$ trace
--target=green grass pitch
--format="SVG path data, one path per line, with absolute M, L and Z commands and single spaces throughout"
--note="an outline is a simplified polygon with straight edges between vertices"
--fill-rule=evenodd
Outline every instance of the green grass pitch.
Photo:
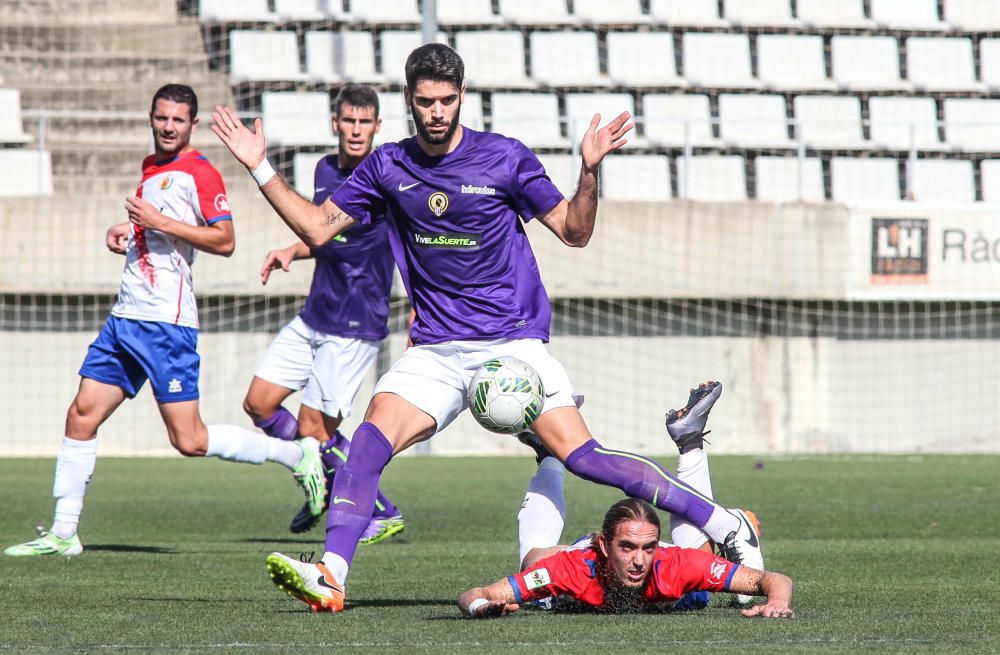
M 1000 651 L 1000 509 L 1000 458 L 993 456 L 836 457 L 776 459 L 720 456 L 712 460 L 716 496 L 724 503 L 753 508 L 763 521 L 763 543 L 768 566 L 793 576 L 797 621 L 747 620 L 717 600 L 708 610 L 682 615 L 619 617 L 522 612 L 498 621 L 463 620 L 454 603 L 460 591 L 513 572 L 516 558 L 516 514 L 534 463 L 530 458 L 404 458 L 387 468 L 383 487 L 406 513 L 407 531 L 383 544 L 360 548 L 348 584 L 348 610 L 340 615 L 311 615 L 306 606 L 276 591 L 265 574 L 264 558 L 269 551 L 321 556 L 322 530 L 299 536 L 287 533 L 287 524 L 302 500 L 283 468 L 173 459 L 99 459 L 80 529 L 87 552 L 73 559 L 0 559 L 0 651 L 15 653 L 246 653 L 253 652 L 324 653 L 675 652 L 710 653 L 936 653 Z M 51 522 L 53 460 L 0 459 L 0 542 L 3 546 L 32 538 L 34 524 Z M 596 527 L 604 510 L 619 493 L 574 479 L 567 482 L 569 513 L 565 536 L 571 539 Z

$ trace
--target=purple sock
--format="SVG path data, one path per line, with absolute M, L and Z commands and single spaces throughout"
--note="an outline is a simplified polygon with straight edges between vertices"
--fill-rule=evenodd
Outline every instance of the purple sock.
M 592 439 L 570 454 L 565 463 L 567 470 L 582 478 L 600 484 L 619 488 L 629 496 L 644 500 L 663 510 L 683 517 L 698 527 L 704 527 L 717 506 L 713 501 L 700 494 L 666 471 L 652 460 L 627 452 L 604 449 L 596 440 Z
M 328 475 L 329 484 L 332 484 L 332 476 L 343 467 L 350 450 L 351 442 L 337 430 L 328 441 L 321 446 L 320 453 Z M 398 508 L 378 489 L 372 519 L 380 519 L 393 517 L 400 514 Z
M 378 428 L 371 423 L 365 421 L 356 430 L 352 439 L 352 453 L 343 467 L 335 476 L 328 516 L 325 550 L 338 555 L 350 564 L 356 549 L 358 540 L 371 520 L 375 504 L 379 478 L 383 469 L 392 458 L 392 446 Z
M 280 405 L 277 411 L 271 418 L 254 422 L 256 426 L 266 434 L 271 437 L 289 441 L 296 439 L 298 435 L 299 427 L 297 419 L 286 409 Z

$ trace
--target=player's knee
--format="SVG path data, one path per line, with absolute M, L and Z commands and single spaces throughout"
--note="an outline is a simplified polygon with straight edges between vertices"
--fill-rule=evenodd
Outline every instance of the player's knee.
M 248 392 L 243 402 L 243 409 L 247 416 L 256 423 L 262 421 L 274 412 L 272 410 L 269 414 L 265 403 L 252 392 Z
M 99 418 L 99 414 L 96 407 L 92 404 L 88 404 L 78 397 L 73 400 L 68 410 L 66 419 L 67 431 L 76 433 L 89 432 L 96 429 Z
M 205 457 L 207 450 L 207 439 L 203 439 L 195 432 L 175 432 L 170 434 L 170 442 L 177 452 L 187 457 Z

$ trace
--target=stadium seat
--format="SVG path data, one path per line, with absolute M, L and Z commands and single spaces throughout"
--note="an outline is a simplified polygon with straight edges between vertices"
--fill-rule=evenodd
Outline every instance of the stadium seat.
M 336 15 L 330 15 L 324 10 L 328 3 L 318 0 L 275 0 L 275 7 L 274 14 L 282 21 L 318 21 L 336 17 Z
M 959 203 L 973 203 L 976 199 L 973 162 L 968 160 L 940 159 L 918 159 L 908 163 L 909 186 L 910 200 L 918 202 Z
M 801 160 L 795 157 L 758 156 L 755 160 L 755 175 L 754 180 L 755 196 L 758 201 L 776 203 L 801 201 L 806 202 L 825 202 L 825 197 L 822 164 L 818 158 L 808 157 Z
M 331 121 L 330 97 L 326 92 L 264 92 L 261 100 L 262 116 L 266 139 L 269 146 L 294 146 L 315 145 L 330 146 L 336 144 L 337 140 L 333 132 Z
M 417 0 L 365 0 L 351 2 L 351 16 L 355 22 L 364 23 L 372 25 L 389 24 L 419 24 L 423 21 L 418 6 Z
M 718 141 L 713 135 L 709 98 L 705 95 L 695 94 L 683 95 L 645 94 L 642 99 L 645 136 L 648 141 L 658 146 L 675 147 L 683 147 L 689 140 L 692 147 L 711 147 L 719 145 Z
M 412 51 L 424 44 L 422 32 L 413 30 L 398 31 L 394 30 L 386 30 L 381 33 L 381 53 L 382 75 L 390 84 L 405 85 L 405 61 Z M 447 38 L 443 32 L 438 32 L 436 42 L 447 44 Z
M 557 31 L 533 31 L 529 38 L 531 50 L 531 77 L 543 85 L 559 87 L 575 87 L 604 86 L 608 84 L 608 78 L 600 73 L 597 33 L 590 31 L 573 32 Z
M 412 135 L 410 127 L 410 113 L 406 106 L 403 92 L 378 92 L 382 124 L 379 133 L 375 135 L 375 143 L 378 144 L 395 142 L 407 138 Z
M 562 148 L 569 147 L 569 141 L 561 135 L 558 98 L 555 94 L 545 93 L 507 93 L 497 92 L 492 94 L 491 105 L 492 131 L 516 137 L 528 146 L 534 148 Z
M 0 88 L 0 143 L 11 144 L 18 144 L 30 142 L 31 138 L 23 129 L 20 90 L 12 88 Z
M 988 31 L 993 32 L 1000 31 L 1000 9 L 995 0 L 945 0 L 944 9 L 944 19 L 952 26 L 963 31 Z
M 650 17 L 642 13 L 640 0 L 617 0 L 613 3 L 606 0 L 573 0 L 573 15 L 584 24 L 597 25 L 642 25 L 650 22 Z
M 720 138 L 727 146 L 753 148 L 792 148 L 795 144 L 789 139 L 785 97 L 778 95 L 730 94 L 722 93 L 718 98 L 720 127 Z
M 837 87 L 826 75 L 826 71 L 823 38 L 817 35 L 768 34 L 757 37 L 758 77 L 765 87 L 781 90 L 797 89 L 820 90 L 831 90 Z
M 360 31 L 331 32 L 327 31 L 310 31 L 305 34 L 306 68 L 309 78 L 315 82 L 334 84 L 346 82 L 379 83 L 384 81 L 384 77 L 376 71 L 374 43 L 370 32 Z M 398 62 L 397 66 L 401 69 L 404 62 Z
M 539 154 L 538 157 L 548 176 L 558 189 L 567 197 L 572 197 L 578 186 L 580 166 L 580 156 L 557 154 Z
M 979 59 L 980 67 L 980 78 L 984 85 L 991 91 L 995 92 L 1000 90 L 1000 39 L 996 38 L 985 38 L 980 41 L 980 55 Z
M 901 79 L 899 61 L 899 46 L 896 38 L 889 36 L 866 36 L 834 35 L 831 40 L 832 75 L 835 82 L 844 88 L 854 91 L 882 90 L 887 91 L 903 91 L 912 90 L 912 84 Z
M 327 153 L 296 152 L 293 158 L 293 169 L 294 187 L 297 192 L 307 198 L 312 198 L 314 191 L 314 186 L 315 168 L 317 164 Z
M 457 32 L 455 39 L 456 51 L 464 59 L 467 82 L 471 86 L 482 88 L 496 87 L 501 88 L 534 88 L 538 85 L 525 74 L 525 58 L 522 33 L 515 31 L 488 31 Z
M 616 85 L 627 87 L 673 87 L 684 86 L 685 82 L 676 72 L 673 35 L 668 32 L 608 32 L 607 39 L 608 78 Z M 640 61 L 644 65 L 636 65 Z
M 567 133 L 572 143 L 578 143 L 588 127 L 594 115 L 598 113 L 601 115 L 600 126 L 605 125 L 624 111 L 628 111 L 634 118 L 635 114 L 634 100 L 631 95 L 626 93 L 570 93 L 565 96 L 565 105 Z M 627 135 L 628 142 L 625 147 L 639 145 L 643 140 L 634 131 Z
M 892 96 L 894 97 L 870 97 L 869 104 L 870 141 L 877 149 L 908 150 L 912 147 L 922 150 L 940 150 L 946 147 L 939 138 L 936 103 L 933 98 Z
M 800 25 L 799 21 L 792 17 L 791 6 L 788 0 L 723 0 L 723 17 L 732 24 L 747 27 L 795 27 Z
M 518 25 L 569 25 L 577 23 L 577 19 L 569 14 L 566 0 L 499 0 L 499 13 L 506 22 Z
M 485 131 L 485 124 L 482 98 L 480 93 L 474 92 L 466 92 L 461 110 L 460 122 L 465 125 L 475 130 L 481 131 Z
M 275 22 L 279 17 L 269 10 L 267 0 L 198 0 L 198 11 L 199 19 L 203 22 Z
M 729 24 L 719 16 L 717 0 L 650 0 L 650 16 L 653 21 L 659 24 L 671 26 L 702 27 L 725 27 Z
M 872 19 L 881 27 L 889 29 L 908 29 L 942 31 L 947 30 L 947 24 L 941 21 L 938 12 L 938 0 L 870 0 Z
M 691 200 L 702 201 L 723 202 L 744 201 L 747 197 L 744 157 L 733 155 L 697 155 L 690 157 L 681 156 L 677 158 L 678 185 L 678 197 Z
M 871 205 L 894 204 L 900 202 L 900 190 L 898 164 L 894 158 L 872 158 L 862 159 L 846 157 L 832 157 L 831 162 L 831 195 L 833 201 L 850 205 Z
M 602 197 L 609 200 L 644 201 L 658 201 L 669 200 L 673 197 L 672 190 L 669 157 L 662 155 L 623 155 L 615 153 L 604 158 L 601 167 L 601 189 Z
M 842 28 L 874 28 L 874 22 L 865 16 L 863 0 L 837 0 L 833 3 L 829 0 L 797 0 L 797 15 L 799 20 L 811 28 L 831 29 Z
M 295 32 L 288 31 L 272 31 L 232 30 L 230 34 L 230 79 L 232 83 L 251 81 L 299 81 L 307 78 L 300 68 L 298 46 Z
M 860 100 L 855 97 L 815 96 L 802 95 L 794 97 L 795 120 L 799 131 L 792 136 L 797 140 L 801 139 L 807 147 L 824 149 L 843 150 L 865 149 L 869 146 L 863 137 Z
M 700 86 L 730 88 L 756 88 L 761 85 L 752 75 L 749 37 L 745 34 L 733 34 L 688 32 L 683 35 L 683 75 L 689 82 Z
M 983 91 L 986 87 L 976 80 L 972 41 L 968 38 L 928 37 L 911 37 L 906 39 L 908 80 L 919 90 L 936 91 Z
M 981 179 L 982 201 L 989 203 L 1000 204 L 1000 159 L 989 159 L 981 161 Z
M 52 195 L 53 191 L 52 182 L 52 169 L 50 151 L 21 149 L 14 149 L 0 149 L 0 170 L 4 171 L 0 178 L 0 197 Z
M 1000 100 L 979 98 L 945 98 L 943 102 L 944 109 L 945 139 L 948 144 L 967 152 L 991 152 L 1000 150 L 1000 123 L 997 119 L 1000 114 Z
M 448 26 L 457 25 L 483 25 L 488 26 L 502 24 L 502 18 L 493 13 L 491 0 L 436 0 L 437 17 L 439 24 Z

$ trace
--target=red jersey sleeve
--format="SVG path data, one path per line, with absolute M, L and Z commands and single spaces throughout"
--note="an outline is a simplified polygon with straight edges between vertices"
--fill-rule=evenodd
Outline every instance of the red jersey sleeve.
M 661 556 L 654 565 L 655 582 L 661 593 L 668 597 L 679 598 L 690 591 L 726 591 L 739 565 L 733 563 L 702 550 L 674 547 L 662 549 Z
M 580 599 L 586 589 L 593 584 L 596 577 L 596 563 L 586 558 L 586 551 L 572 550 L 565 550 L 538 561 L 530 568 L 508 577 L 518 603 L 528 602 L 555 596 L 566 595 Z
M 203 160 L 195 169 L 194 177 L 197 194 L 198 206 L 203 217 L 208 225 L 221 220 L 231 220 L 232 218 L 225 187 L 221 174 L 207 160 Z

